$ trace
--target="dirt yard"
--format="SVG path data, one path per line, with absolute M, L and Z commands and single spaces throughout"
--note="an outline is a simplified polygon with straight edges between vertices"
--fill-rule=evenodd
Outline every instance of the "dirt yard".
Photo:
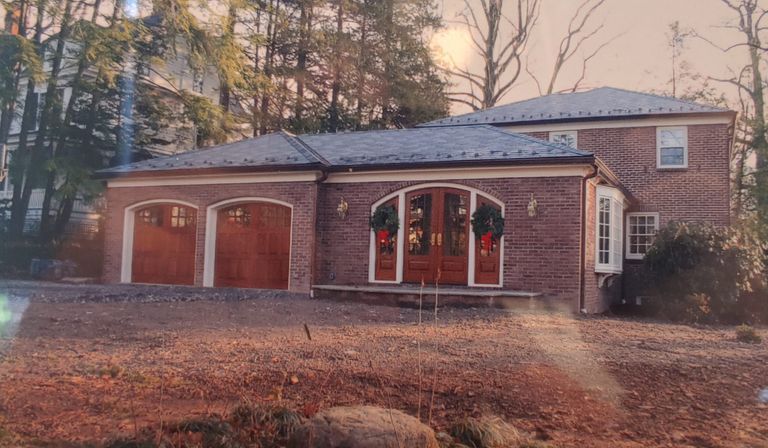
M 440 309 L 436 326 L 431 309 L 424 313 L 424 323 L 418 327 L 419 311 L 276 296 L 241 300 L 254 292 L 204 292 L 194 289 L 83 286 L 79 287 L 34 283 L 0 282 L 0 445 L 19 446 L 101 444 L 118 436 L 130 436 L 138 429 L 212 412 L 223 414 L 243 398 L 253 401 L 282 400 L 308 414 L 327 406 L 369 403 L 398 408 L 416 416 L 419 409 L 419 342 L 422 368 L 421 418 L 428 420 L 432 383 L 436 384 L 432 425 L 440 430 L 465 415 L 496 415 L 554 445 L 566 447 L 643 447 L 647 446 L 768 447 L 768 406 L 757 398 L 768 383 L 768 331 L 760 345 L 735 342 L 733 328 L 698 328 L 645 321 L 600 317 L 578 318 L 552 311 L 465 309 Z

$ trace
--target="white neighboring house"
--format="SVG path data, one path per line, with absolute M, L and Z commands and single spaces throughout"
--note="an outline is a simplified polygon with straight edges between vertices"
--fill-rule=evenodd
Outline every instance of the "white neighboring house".
M 202 73 L 191 68 L 180 50 L 178 55 L 169 59 L 163 64 L 138 63 L 133 67 L 126 70 L 126 74 L 135 77 L 136 83 L 145 83 L 163 93 L 171 101 L 177 101 L 174 92 L 184 90 L 205 96 L 217 103 L 219 98 L 219 82 L 215 71 L 211 68 Z M 176 127 L 168 127 L 153 137 L 148 149 L 149 156 L 154 157 L 166 156 L 196 148 L 197 131 L 193 128 L 180 125 Z M 100 201 L 90 204 L 78 200 L 74 206 L 67 233 L 92 233 L 97 231 L 100 217 Z M 27 84 L 27 79 L 21 78 L 18 90 L 20 97 L 17 103 L 16 115 L 11 125 L 7 148 L 4 163 L 0 162 L 0 169 L 6 168 L 18 145 Z M 35 232 L 39 227 L 44 193 L 44 189 L 34 189 L 31 196 L 25 224 L 25 232 Z M 77 63 L 71 59 L 62 67 L 58 81 L 64 106 L 68 103 L 71 93 L 71 85 L 77 70 Z M 36 99 L 37 119 L 28 137 L 28 142 L 34 142 L 40 113 L 44 104 L 47 84 L 43 83 L 35 87 Z M 0 205 L 13 197 L 13 189 L 9 175 L 3 175 L 0 170 Z M 50 62 L 45 62 L 44 71 L 51 72 Z M 86 76 L 95 76 L 93 72 L 86 72 Z M 152 15 L 143 20 L 153 20 Z M 134 106 L 133 113 L 137 113 Z

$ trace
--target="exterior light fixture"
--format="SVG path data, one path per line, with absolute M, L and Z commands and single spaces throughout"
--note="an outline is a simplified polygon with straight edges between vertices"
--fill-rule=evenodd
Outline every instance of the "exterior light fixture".
M 538 204 L 532 192 L 531 195 L 530 200 L 527 206 L 527 208 L 528 216 L 532 218 L 537 216 L 538 214 Z
M 349 205 L 347 201 L 345 200 L 343 196 L 342 196 L 339 203 L 337 207 L 337 211 L 338 215 L 341 219 L 346 219 L 348 212 Z

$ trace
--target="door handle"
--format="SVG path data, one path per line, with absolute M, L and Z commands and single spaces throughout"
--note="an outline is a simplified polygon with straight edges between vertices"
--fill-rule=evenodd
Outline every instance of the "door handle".
M 437 238 L 437 244 L 438 246 L 442 246 L 442 233 L 438 233 Z
M 436 238 L 437 234 L 436 233 L 432 233 L 431 236 L 431 245 L 434 246 L 435 246 L 436 242 Z

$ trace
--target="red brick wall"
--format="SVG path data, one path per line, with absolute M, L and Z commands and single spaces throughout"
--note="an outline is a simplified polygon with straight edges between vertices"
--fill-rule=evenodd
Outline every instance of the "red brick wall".
M 201 287 L 203 279 L 205 232 L 206 225 L 205 212 L 209 205 L 228 199 L 240 197 L 261 197 L 283 201 L 293 205 L 291 256 L 290 290 L 298 292 L 308 292 L 311 284 L 312 268 L 312 255 L 315 242 L 315 212 L 317 200 L 317 185 L 312 182 L 276 184 L 275 183 L 181 186 L 114 188 L 107 188 L 107 210 L 104 271 L 104 282 L 115 283 L 120 281 L 124 211 L 127 206 L 152 199 L 174 199 L 192 203 L 198 206 L 195 284 Z
M 730 215 L 729 146 L 731 140 L 727 124 L 688 125 L 688 169 L 661 170 L 656 168 L 656 127 L 644 127 L 579 130 L 577 138 L 579 149 L 592 151 L 616 174 L 622 183 L 639 202 L 628 211 L 648 211 L 659 212 L 662 226 L 671 220 L 705 221 L 723 225 L 728 224 Z M 548 138 L 548 132 L 533 132 L 528 135 L 544 139 Z
M 731 140 L 727 124 L 688 126 L 688 169 L 662 170 L 656 168 L 656 127 L 644 127 L 578 130 L 578 148 L 594 152 L 615 174 L 637 201 L 626 212 L 640 211 L 659 212 L 661 227 L 671 220 L 704 221 L 726 226 L 730 219 L 729 145 Z M 635 296 L 642 295 L 644 282 L 642 261 L 624 259 L 624 273 L 620 282 L 614 281 L 609 288 L 597 289 L 597 279 L 594 274 L 594 197 L 587 213 L 587 266 L 585 270 L 585 306 L 589 312 L 599 312 L 607 309 L 613 296 L 621 294 L 632 302 Z M 548 132 L 533 132 L 527 134 L 542 139 L 548 139 Z
M 565 300 L 575 309 L 579 295 L 580 207 L 581 177 L 563 177 L 559 178 L 528 178 L 460 181 L 453 182 L 476 188 L 505 203 L 504 289 L 541 292 Z M 368 283 L 369 235 L 368 219 L 372 204 L 384 196 L 414 183 L 391 183 L 342 184 L 322 184 L 318 211 L 318 249 L 316 253 L 318 272 L 317 283 L 352 284 L 364 284 Z M 342 196 L 349 204 L 349 216 L 342 221 L 334 211 Z M 532 192 L 539 204 L 539 216 L 531 219 L 527 213 L 527 206 Z

